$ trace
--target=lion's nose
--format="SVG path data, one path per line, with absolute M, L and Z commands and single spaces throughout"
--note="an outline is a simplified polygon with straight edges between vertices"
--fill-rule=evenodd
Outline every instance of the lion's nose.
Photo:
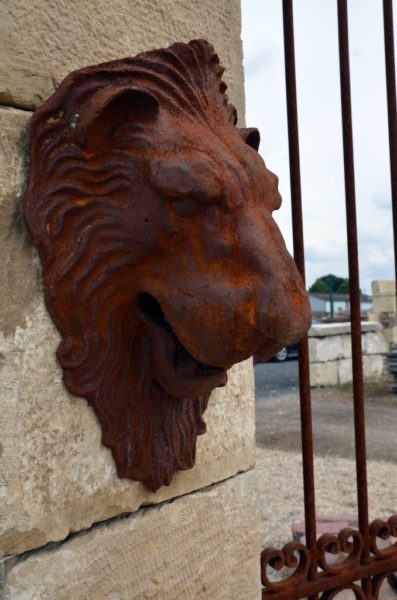
M 298 272 L 288 274 L 288 285 L 280 286 L 276 284 L 271 290 L 267 290 L 263 297 L 258 300 L 258 322 L 261 333 L 264 337 L 278 344 L 285 345 L 294 344 L 301 340 L 310 327 L 311 321 L 311 311 L 309 299 L 306 290 L 301 282 Z

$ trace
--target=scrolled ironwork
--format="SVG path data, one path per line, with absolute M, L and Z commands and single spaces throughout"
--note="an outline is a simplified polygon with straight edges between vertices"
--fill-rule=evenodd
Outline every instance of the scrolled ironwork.
M 387 547 L 381 548 L 377 545 L 379 539 L 386 541 L 391 539 L 389 538 L 397 538 L 397 515 L 392 515 L 387 521 L 382 519 L 377 519 L 372 522 L 369 529 L 370 537 L 370 548 L 372 553 L 379 558 L 385 558 L 397 553 L 397 541 L 395 541 Z
M 390 579 L 393 575 L 395 571 L 390 571 L 392 572 L 385 572 L 373 577 L 371 581 L 372 594 L 375 599 L 379 599 L 379 594 L 383 584 L 386 582 L 384 581 L 389 581 L 389 585 L 390 583 Z
M 284 546 L 282 550 L 272 547 L 267 548 L 261 552 L 261 574 L 262 584 L 271 591 L 278 591 L 285 590 L 300 583 L 307 575 L 310 563 L 309 551 L 306 546 L 298 542 L 291 541 Z M 271 581 L 268 576 L 267 571 L 268 566 L 280 572 L 282 568 L 286 567 L 291 569 L 295 569 L 294 573 L 280 581 Z
M 325 533 L 317 540 L 318 558 L 318 565 L 326 572 L 332 574 L 338 574 L 345 570 L 353 568 L 359 562 L 363 547 L 363 539 L 361 534 L 357 530 L 350 528 L 344 528 L 336 535 Z M 336 556 L 342 552 L 348 555 L 342 560 L 335 564 L 329 564 L 326 555 L 329 554 Z
M 329 590 L 325 592 L 321 595 L 320 600 L 332 600 L 337 597 L 341 593 L 350 590 L 354 593 L 356 600 L 366 600 L 366 596 L 364 591 L 359 585 L 352 583 L 352 584 Z

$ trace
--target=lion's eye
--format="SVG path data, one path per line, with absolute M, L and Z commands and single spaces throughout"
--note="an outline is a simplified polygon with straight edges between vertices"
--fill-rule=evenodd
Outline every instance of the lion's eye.
M 172 156 L 153 161 L 150 166 L 150 177 L 152 186 L 166 197 L 173 199 L 177 202 L 187 201 L 188 207 L 191 199 L 199 203 L 211 203 L 216 202 L 223 197 L 223 182 L 219 172 L 219 167 L 205 155 L 197 153 L 192 153 L 185 156 Z

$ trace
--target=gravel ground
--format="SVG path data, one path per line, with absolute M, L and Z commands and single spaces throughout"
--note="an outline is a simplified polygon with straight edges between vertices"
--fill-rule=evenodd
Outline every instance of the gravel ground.
M 297 365 L 276 365 L 258 365 L 255 372 L 256 388 L 256 422 L 257 453 L 256 474 L 257 490 L 261 499 L 262 544 L 265 548 L 271 546 L 281 548 L 292 539 L 292 524 L 304 521 L 300 419 L 299 394 L 296 387 Z M 315 457 L 314 468 L 317 516 L 357 515 L 357 509 L 352 390 L 351 385 L 312 389 L 313 432 Z M 390 393 L 390 381 L 386 376 L 383 381 L 367 384 L 365 389 L 366 409 L 368 491 L 370 519 L 385 518 L 397 513 L 397 394 Z M 379 595 L 380 600 L 397 600 L 397 593 L 385 581 Z M 293 572 L 286 569 L 276 573 L 270 568 L 269 575 L 272 580 L 283 579 Z M 354 600 L 353 592 L 345 591 L 337 595 L 339 600 Z
M 256 469 L 258 490 L 262 499 L 261 510 L 263 527 L 262 534 L 262 543 L 264 547 L 269 546 L 281 547 L 292 538 L 291 527 L 292 523 L 304 520 L 303 507 L 302 462 L 300 453 L 258 447 Z M 348 459 L 329 457 L 315 457 L 316 506 L 318 515 L 356 514 L 357 509 L 355 483 L 355 462 Z M 370 518 L 387 517 L 397 512 L 397 465 L 382 461 L 368 461 L 368 469 Z
M 279 548 L 292 539 L 291 524 L 304 521 L 302 471 L 302 459 L 300 449 L 300 417 L 298 392 L 291 391 L 266 397 L 257 393 L 256 411 L 257 425 L 257 488 L 261 498 L 262 534 L 263 547 L 274 546 Z M 357 511 L 352 400 L 351 385 L 312 390 L 313 426 L 315 450 L 315 465 L 316 506 L 317 516 L 356 515 Z M 386 518 L 397 512 L 397 395 L 390 393 L 390 382 L 386 380 L 366 385 L 367 462 L 370 521 L 376 518 Z M 381 600 L 396 600 L 396 593 L 385 581 L 380 594 Z M 349 591 L 341 594 L 341 600 L 351 600 Z M 274 573 L 271 578 L 278 579 L 287 575 Z

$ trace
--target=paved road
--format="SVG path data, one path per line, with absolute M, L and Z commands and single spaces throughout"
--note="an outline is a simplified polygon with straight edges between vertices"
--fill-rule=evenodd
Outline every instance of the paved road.
M 272 397 L 298 390 L 298 359 L 292 359 L 281 363 L 272 362 L 264 363 L 260 363 L 255 366 L 255 378 L 256 400 Z
M 300 430 L 300 416 L 299 395 L 293 375 L 297 365 L 297 361 L 292 365 L 287 362 L 287 368 L 284 372 L 285 364 L 277 364 L 272 367 L 259 365 L 259 370 L 255 373 L 258 384 L 256 398 L 256 422 L 257 442 L 259 446 L 282 450 L 299 451 L 301 447 Z M 315 454 L 319 456 L 332 456 L 354 459 L 354 434 L 352 393 L 351 386 L 334 386 L 312 390 L 312 401 L 314 444 Z M 390 383 L 385 381 L 366 386 L 366 409 L 367 447 L 368 459 L 379 460 L 397 463 L 397 394 L 390 393 Z

